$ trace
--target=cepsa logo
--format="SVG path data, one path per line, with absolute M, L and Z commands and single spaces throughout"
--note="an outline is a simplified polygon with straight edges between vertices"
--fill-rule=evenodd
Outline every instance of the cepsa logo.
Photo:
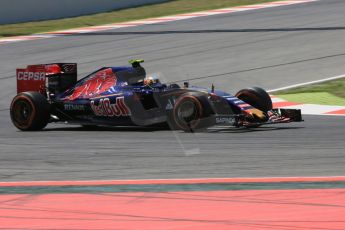
M 124 97 L 117 97 L 115 103 L 111 103 L 109 98 L 100 99 L 97 106 L 96 104 L 95 106 L 95 101 L 91 100 L 91 107 L 93 111 L 96 116 L 105 116 L 112 117 L 117 116 L 115 117 L 124 116 L 130 116 L 131 114 L 130 110 L 124 101 Z
M 45 72 L 18 72 L 17 75 L 17 80 L 21 80 L 28 81 L 32 80 L 37 81 L 44 81 L 45 79 Z

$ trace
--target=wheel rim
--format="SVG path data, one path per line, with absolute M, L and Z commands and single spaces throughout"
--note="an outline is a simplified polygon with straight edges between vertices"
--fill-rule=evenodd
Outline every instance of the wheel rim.
M 13 119 L 16 124 L 21 127 L 26 127 L 30 125 L 32 117 L 33 111 L 33 109 L 30 103 L 26 100 L 19 100 L 15 102 L 13 106 Z
M 193 122 L 194 121 L 198 120 L 199 116 L 198 110 L 196 104 L 191 101 L 184 101 L 186 102 L 182 102 L 178 108 L 177 113 L 178 119 L 184 123 L 185 124 L 189 124 Z

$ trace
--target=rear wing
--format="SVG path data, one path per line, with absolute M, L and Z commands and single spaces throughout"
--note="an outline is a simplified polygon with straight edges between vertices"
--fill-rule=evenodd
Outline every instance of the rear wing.
M 55 94 L 59 92 L 65 91 L 66 89 L 77 81 L 77 63 L 51 63 L 53 64 L 48 64 L 28 65 L 26 69 L 21 68 L 16 70 L 17 89 L 17 93 L 29 91 L 35 91 L 45 95 L 49 91 Z

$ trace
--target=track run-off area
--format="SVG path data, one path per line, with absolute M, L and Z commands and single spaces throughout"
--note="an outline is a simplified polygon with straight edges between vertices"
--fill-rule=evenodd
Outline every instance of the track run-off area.
M 0 183 L 0 192 L 6 194 L 0 196 L 2 229 L 136 229 L 140 228 L 151 229 L 249 229 L 343 229 L 345 222 L 343 218 L 343 211 L 345 203 L 345 177 L 285 178 L 238 178 L 154 180 L 91 181 L 30 182 Z
M 30 64 L 62 62 L 78 62 L 79 78 L 103 66 L 125 65 L 128 59 L 145 58 L 144 66 L 148 73 L 160 76 L 162 81 L 182 83 L 187 80 L 192 84 L 208 87 L 213 83 L 216 88 L 235 93 L 242 88 L 253 86 L 274 89 L 344 74 L 345 40 L 345 2 L 341 0 L 322 0 L 313 2 L 236 12 L 87 33 L 62 35 L 46 39 L 0 44 L 0 229 L 134 229 L 138 226 L 146 229 L 345 229 L 344 204 L 345 149 L 344 144 L 345 116 L 305 115 L 304 122 L 261 127 L 257 129 L 214 129 L 204 133 L 190 133 L 144 128 L 105 128 L 87 130 L 80 127 L 53 123 L 41 132 L 19 132 L 11 123 L 8 110 L 11 100 L 15 95 L 15 69 Z M 231 181 L 223 182 L 205 181 L 191 184 L 181 181 L 177 184 L 155 183 L 150 179 L 231 178 L 310 178 L 305 180 L 281 181 Z M 77 181 L 139 180 L 149 180 L 147 184 L 142 185 L 136 181 L 129 185 L 110 185 L 106 183 L 75 185 Z M 72 181 L 71 184 L 39 184 L 34 181 Z M 23 181 L 35 182 L 26 186 Z M 335 176 L 337 180 L 327 181 Z

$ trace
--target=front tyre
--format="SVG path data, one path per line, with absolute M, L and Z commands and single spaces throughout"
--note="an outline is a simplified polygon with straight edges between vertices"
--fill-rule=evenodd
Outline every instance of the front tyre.
M 192 132 L 198 130 L 204 129 L 213 125 L 214 125 L 214 120 L 212 116 L 213 112 L 208 100 L 206 96 L 202 94 L 198 93 L 188 93 L 180 96 L 176 102 L 174 106 L 173 113 L 173 119 L 175 127 L 182 130 L 186 132 Z
M 255 123 L 260 122 L 264 122 L 268 120 L 267 112 L 272 109 L 273 105 L 271 99 L 269 95 L 264 89 L 257 87 L 251 87 L 253 88 L 248 88 L 240 90 L 235 96 L 241 100 L 252 106 L 257 109 L 261 111 L 257 111 L 252 114 L 253 118 L 253 120 L 249 118 L 250 122 L 254 122 L 254 125 L 250 123 L 244 126 L 251 128 L 255 128 L 260 126 L 260 124 L 255 124 Z M 264 112 L 264 114 L 261 113 Z
M 10 113 L 11 119 L 14 125 L 19 129 L 23 131 L 35 131 L 43 129 L 48 124 L 50 117 L 50 107 L 48 102 L 46 98 L 41 94 L 37 92 L 23 92 L 14 97 L 11 104 L 10 109 Z
M 272 106 L 272 101 L 269 95 L 264 89 L 257 87 L 251 87 L 253 88 L 248 88 L 240 90 L 235 96 L 241 100 L 262 111 L 266 113 L 270 110 L 272 110 L 273 104 Z

